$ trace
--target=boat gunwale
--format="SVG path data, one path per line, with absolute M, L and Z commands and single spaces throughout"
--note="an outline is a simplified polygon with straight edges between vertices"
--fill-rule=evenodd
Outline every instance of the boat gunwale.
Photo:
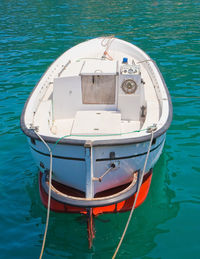
M 40 140 L 38 136 L 35 133 L 33 129 L 27 127 L 26 123 L 25 122 L 25 117 L 26 109 L 31 98 L 34 92 L 40 83 L 42 79 L 47 73 L 50 68 L 51 67 L 67 52 L 77 46 L 86 42 L 83 42 L 69 49 L 60 56 L 52 63 L 50 65 L 43 74 L 40 79 L 36 85 L 33 89 L 25 103 L 21 116 L 20 121 L 20 126 L 25 135 L 35 140 Z M 136 137 L 132 137 L 120 139 L 115 139 L 93 140 L 91 145 L 96 146 L 109 146 L 120 145 L 135 144 L 143 142 L 149 141 L 151 137 L 151 133 L 147 135 Z M 157 62 L 153 62 L 156 69 L 164 86 L 167 97 L 168 105 L 169 109 L 168 110 L 168 116 L 166 122 L 162 125 L 163 126 L 154 132 L 154 137 L 155 139 L 164 134 L 170 126 L 170 125 L 172 121 L 173 112 L 172 103 L 168 88 L 160 71 L 156 63 Z M 60 137 L 54 137 L 43 135 L 41 135 L 44 140 L 48 143 L 52 143 L 53 144 L 57 143 L 59 139 L 59 145 L 65 145 L 65 144 L 69 145 L 73 145 L 84 146 L 88 140 L 89 139 L 74 139 L 64 138 L 60 139 Z M 151 59 L 149 55 L 137 46 L 131 43 L 124 41 L 124 42 L 129 44 L 132 45 L 137 48 L 143 53 L 150 59 Z M 119 40 L 122 41 L 124 40 Z
M 120 160 L 131 159 L 136 157 L 143 156 L 147 154 L 147 151 L 144 151 L 146 152 L 133 154 L 126 156 L 121 156 L 115 157 L 114 161 L 115 160 Z M 53 153 L 52 157 L 58 159 L 73 160 L 85 162 L 85 158 L 81 157 L 70 157 L 62 156 L 54 154 Z M 46 153 L 45 153 L 35 148 L 31 145 L 30 144 L 30 148 L 35 152 L 41 154 L 39 155 L 48 156 L 49 158 L 50 154 Z M 165 142 L 165 138 L 163 138 L 158 145 L 154 146 L 150 151 L 150 153 L 154 151 L 160 147 Z M 98 162 L 108 161 L 111 161 L 110 157 L 100 157 L 102 158 L 98 158 L 95 160 L 98 164 Z

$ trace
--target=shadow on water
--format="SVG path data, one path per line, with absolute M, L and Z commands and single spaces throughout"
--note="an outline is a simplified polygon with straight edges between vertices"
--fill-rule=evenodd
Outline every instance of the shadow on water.
M 58 258 L 64 258 L 68 257 L 79 258 L 81 253 L 82 258 L 111 258 L 118 243 L 129 215 L 129 213 L 113 214 L 107 214 L 98 216 L 95 221 L 96 236 L 94 240 L 94 244 L 92 250 L 88 250 L 87 236 L 86 219 L 85 215 L 73 214 L 68 214 L 51 212 L 47 237 L 45 252 L 49 258 L 56 256 Z M 152 251 L 156 245 L 155 237 L 169 231 L 168 229 L 164 229 L 161 225 L 171 219 L 176 217 L 179 211 L 179 202 L 172 202 L 175 197 L 175 192 L 169 188 L 169 180 L 167 168 L 168 158 L 164 152 L 155 168 L 150 191 L 145 203 L 135 210 L 133 217 L 122 245 L 119 251 L 120 258 L 139 258 L 146 255 Z M 30 217 L 40 219 L 40 233 L 38 237 L 37 246 L 41 246 L 44 232 L 46 217 L 46 210 L 43 206 L 40 200 L 38 188 L 38 179 L 35 174 L 34 180 L 31 186 L 27 186 L 27 192 L 31 201 L 30 206 Z

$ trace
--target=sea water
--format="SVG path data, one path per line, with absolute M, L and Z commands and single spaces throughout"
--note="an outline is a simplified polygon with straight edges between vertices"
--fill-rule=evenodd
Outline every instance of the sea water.
M 196 0 L 190 1 L 148 0 L 140 1 L 94 1 L 76 0 L 72 1 L 34 0 L 8 0 L 0 0 L 0 141 L 0 258 L 38 258 L 42 243 L 46 217 L 46 210 L 41 203 L 38 190 L 38 170 L 33 161 L 25 136 L 20 129 L 20 115 L 24 104 L 33 88 L 49 65 L 68 48 L 88 39 L 104 35 L 112 35 L 137 45 L 150 55 L 157 63 L 164 77 L 172 97 L 173 105 L 173 122 L 167 133 L 167 139 L 163 153 L 155 167 L 149 195 L 143 205 L 136 209 L 124 240 L 118 254 L 117 258 L 159 258 L 168 259 L 200 258 L 200 168 L 199 163 L 200 143 L 200 98 L 200 73 L 200 2 Z M 51 212 L 44 257 L 45 258 L 111 258 L 119 241 L 127 220 L 129 213 L 102 215 L 95 219 L 96 235 L 92 250 L 88 249 L 85 216 L 62 214 Z

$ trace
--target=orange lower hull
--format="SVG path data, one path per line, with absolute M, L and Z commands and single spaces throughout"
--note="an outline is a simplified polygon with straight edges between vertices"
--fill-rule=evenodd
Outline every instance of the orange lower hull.
M 111 205 L 107 206 L 93 208 L 92 211 L 94 216 L 105 213 L 112 213 L 123 212 L 131 210 L 133 203 L 135 199 L 136 193 L 135 194 L 126 200 L 123 201 L 116 204 Z M 51 201 L 51 210 L 58 212 L 69 213 L 74 213 L 87 214 L 87 209 L 85 208 L 78 207 L 67 205 L 56 200 L 52 198 Z M 143 180 L 138 197 L 136 203 L 136 207 L 140 206 L 143 203 L 147 196 L 150 187 L 152 175 L 152 171 L 151 171 L 147 174 L 146 174 Z M 48 196 L 42 187 L 41 181 L 41 177 L 42 173 L 40 171 L 39 176 L 39 182 L 40 196 L 43 203 L 46 208 L 47 206 L 48 200 Z

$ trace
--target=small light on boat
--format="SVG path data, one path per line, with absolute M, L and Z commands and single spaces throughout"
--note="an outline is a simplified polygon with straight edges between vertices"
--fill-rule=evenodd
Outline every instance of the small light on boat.
M 121 62 L 125 64 L 128 63 L 128 58 L 124 57 L 123 56 L 123 61 Z

